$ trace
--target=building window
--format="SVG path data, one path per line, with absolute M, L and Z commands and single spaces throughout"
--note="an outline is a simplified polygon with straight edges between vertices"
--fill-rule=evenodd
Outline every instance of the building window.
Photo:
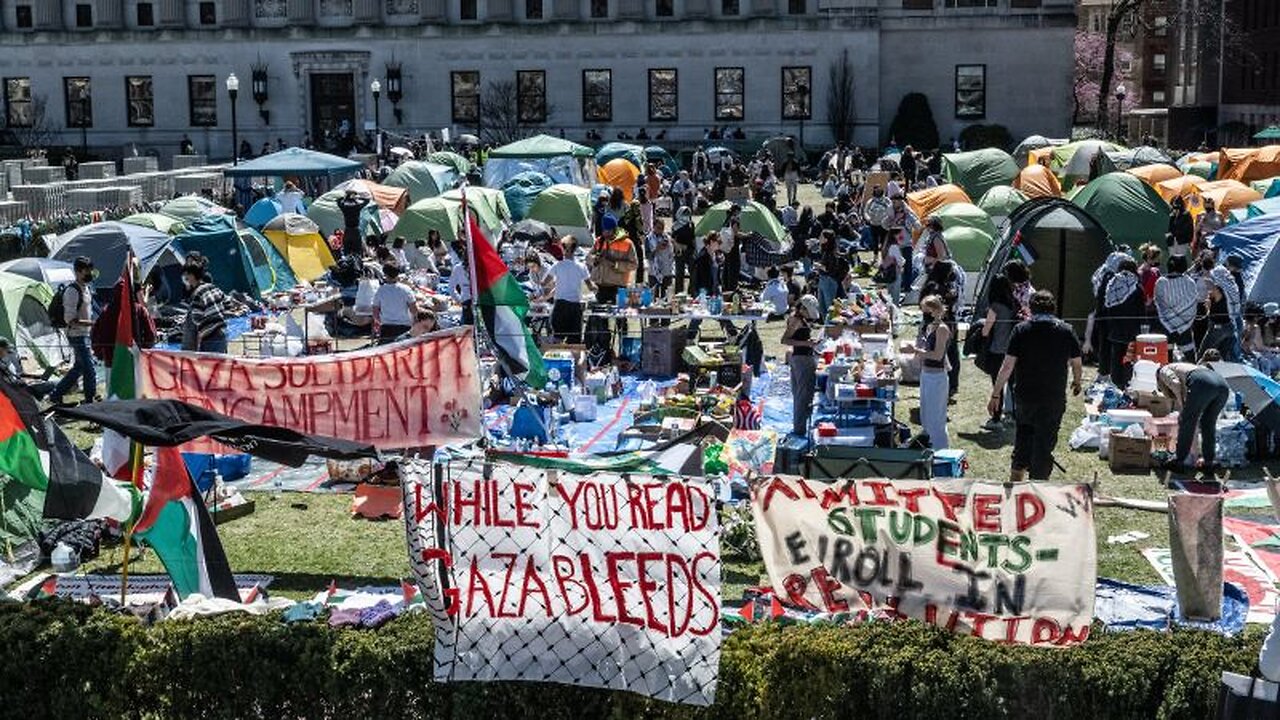
M 608 0 L 591 0 L 590 5 L 590 17 L 594 19 L 603 19 L 609 17 L 609 5 Z
M 1156 53 L 1152 55 L 1152 68 L 1154 71 L 1161 72 L 1165 70 L 1166 66 L 1166 55 L 1163 53 Z
M 649 69 L 648 74 L 649 104 L 649 115 L 651 121 L 674 121 L 678 119 L 678 79 L 677 70 L 673 68 L 666 69 Z
M 217 21 L 216 12 L 216 4 L 213 2 L 200 2 L 198 8 L 199 25 L 216 25 Z
M 131 76 L 126 78 L 127 122 L 130 127 L 150 127 L 154 125 L 154 102 L 152 77 L 148 76 Z
M 16 18 L 16 27 L 20 29 L 29 29 L 34 27 L 32 5 L 17 5 L 15 9 Z
M 997 0 L 945 0 L 944 7 L 951 8 L 993 7 L 997 6 Z
M 1156 16 L 1153 20 L 1153 34 L 1157 37 L 1166 37 L 1168 33 L 1169 21 L 1168 16 L 1160 15 L 1162 16 Z
M 461 20 L 470 21 L 478 20 L 478 15 L 477 0 L 460 0 L 459 16 Z
M 154 11 L 153 4 L 149 2 L 140 2 L 136 7 L 136 24 L 140 27 L 150 27 L 154 26 Z
M 985 65 L 957 65 L 955 72 L 955 117 L 963 119 L 976 119 L 985 117 L 986 99 L 986 88 Z
M 1166 99 L 1166 95 L 1165 91 L 1161 90 L 1157 90 L 1152 92 L 1152 104 L 1163 104 Z
M 527 20 L 539 20 L 543 19 L 543 0 L 525 0 L 525 16 Z
M 189 119 L 191 127 L 213 127 L 217 125 L 217 78 L 212 75 L 194 75 L 188 77 L 189 99 Z
M 582 72 L 582 96 L 583 118 L 584 122 L 608 122 L 612 120 L 612 96 L 611 69 L 589 69 Z
M 528 124 L 538 124 L 546 122 L 547 116 L 546 93 L 546 72 L 540 71 L 517 71 L 517 114 L 518 122 Z
M 93 24 L 92 4 L 81 3 L 75 5 L 76 25 L 77 28 L 91 28 Z
M 66 113 L 66 126 L 70 128 L 87 128 L 93 126 L 91 87 L 91 79 L 86 77 L 69 77 L 64 79 L 64 93 Z
M 788 0 L 788 14 L 793 15 L 804 15 L 807 11 L 807 0 Z
M 808 66 L 782 67 L 782 117 L 787 120 L 806 120 L 811 118 L 812 69 Z
M 674 17 L 674 0 L 655 0 L 655 10 L 654 12 L 656 17 Z
M 740 67 L 732 68 L 716 68 L 714 77 L 715 91 L 715 116 L 717 120 L 742 120 L 744 116 L 744 69 Z
M 902 8 L 908 10 L 932 10 L 934 7 L 934 0 L 902 0 Z
M 721 15 L 726 16 L 736 16 L 740 14 L 740 0 L 721 0 Z
M 1117 58 L 1117 67 L 1122 73 L 1127 74 L 1131 73 L 1133 69 L 1133 62 L 1131 57 Z
M 20 128 L 31 127 L 34 123 L 34 104 L 30 78 L 5 78 L 5 103 L 6 123 L 9 128 Z
M 479 71 L 456 71 L 451 73 L 451 87 L 452 121 L 456 123 L 464 123 L 475 124 L 479 122 L 480 76 Z

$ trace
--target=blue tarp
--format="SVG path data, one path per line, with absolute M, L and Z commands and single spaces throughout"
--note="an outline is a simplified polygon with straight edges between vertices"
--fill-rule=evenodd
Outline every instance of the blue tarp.
M 543 173 L 535 172 L 523 172 L 508 180 L 502 187 L 506 202 L 513 220 L 518 221 L 524 219 L 539 194 L 554 184 L 553 179 Z
M 223 170 L 223 174 L 228 177 L 308 177 L 317 176 L 334 177 L 354 174 L 363 166 L 361 162 L 298 147 L 293 147 L 280 151 L 262 156 Z
M 1220 251 L 1220 256 L 1233 255 L 1242 259 L 1246 301 L 1259 303 L 1280 302 L 1280 256 L 1273 251 L 1280 236 L 1280 214 L 1274 213 L 1256 217 L 1220 230 L 1211 237 L 1211 244 Z
M 1239 585 L 1224 582 L 1222 616 L 1217 622 L 1201 622 L 1180 620 L 1175 588 L 1168 586 L 1155 585 L 1147 586 L 1130 584 L 1107 578 L 1097 578 L 1094 616 L 1109 630 L 1124 630 L 1145 629 L 1164 631 L 1174 625 L 1212 631 L 1227 635 L 1235 635 L 1244 629 L 1249 607 L 1249 597 Z

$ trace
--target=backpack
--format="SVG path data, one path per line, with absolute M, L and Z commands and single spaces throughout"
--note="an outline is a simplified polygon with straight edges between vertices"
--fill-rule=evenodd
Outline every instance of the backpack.
M 74 288 L 78 295 L 81 294 L 79 288 L 73 283 L 64 283 L 57 288 L 48 306 L 48 311 L 51 326 L 57 329 L 65 330 L 68 326 L 65 314 L 65 294 L 69 288 Z M 81 296 L 77 303 L 77 313 L 84 300 Z

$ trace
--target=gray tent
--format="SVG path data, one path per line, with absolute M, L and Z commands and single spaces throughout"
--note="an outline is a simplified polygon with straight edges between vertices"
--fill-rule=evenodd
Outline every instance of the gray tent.
M 86 256 L 92 260 L 100 276 L 108 287 L 121 276 L 127 254 L 131 250 L 140 262 L 142 274 L 146 276 L 159 266 L 180 264 L 182 258 L 171 246 L 172 236 L 154 229 L 132 224 L 109 221 L 80 227 L 59 236 L 50 254 L 51 258 L 71 263 L 79 256 Z

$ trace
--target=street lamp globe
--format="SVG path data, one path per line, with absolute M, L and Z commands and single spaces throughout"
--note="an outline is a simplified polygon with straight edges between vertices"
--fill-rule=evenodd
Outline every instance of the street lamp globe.
M 226 82 L 226 87 L 229 93 L 233 95 L 237 93 L 239 89 L 239 81 L 237 77 L 234 73 L 228 75 Z
M 372 93 L 375 97 L 379 95 L 381 91 L 382 86 L 379 80 L 375 79 L 371 82 L 370 88 Z

